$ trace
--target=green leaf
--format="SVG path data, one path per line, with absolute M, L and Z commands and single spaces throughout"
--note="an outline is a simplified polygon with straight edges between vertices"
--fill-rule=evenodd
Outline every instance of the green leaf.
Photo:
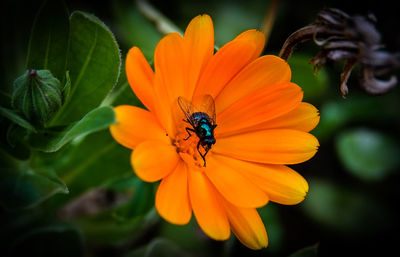
M 111 136 L 108 130 L 104 130 L 88 135 L 82 140 L 68 146 L 55 153 L 48 156 L 50 160 L 59 160 L 52 163 L 57 171 L 57 173 L 68 186 L 71 192 L 68 198 L 71 199 L 81 194 L 89 189 L 105 185 L 110 181 L 133 173 L 130 163 L 130 158 L 131 150 L 125 148 L 119 145 Z
M 336 143 L 336 150 L 340 160 L 347 170 L 352 174 L 361 179 L 368 181 L 378 181 L 384 179 L 400 165 L 400 146 L 396 140 L 382 133 L 373 131 L 368 129 L 359 128 L 341 133 L 337 138 Z
M 32 30 L 29 42 L 28 53 L 26 64 L 26 68 L 39 70 L 44 69 L 50 70 L 60 81 L 64 80 L 65 69 L 66 65 L 66 58 L 68 50 L 68 41 L 69 27 L 68 12 L 64 2 L 59 0 L 55 1 L 49 0 L 44 2 L 35 19 Z
M 34 207 L 35 206 L 52 196 L 58 193 L 67 194 L 69 191 L 65 184 L 56 176 L 52 170 L 44 168 L 31 168 L 29 161 L 19 161 L 13 158 L 6 153 L 0 152 L 0 159 L 2 163 L 0 175 L 0 205 L 4 208 L 11 211 Z
M 94 16 L 80 11 L 75 11 L 70 18 L 70 45 L 67 60 L 67 70 L 69 71 L 71 80 L 71 87 L 69 95 L 66 99 L 62 107 L 52 120 L 49 125 L 65 125 L 81 119 L 86 113 L 100 105 L 103 100 L 116 83 L 120 72 L 121 61 L 119 49 L 118 45 L 113 35 L 103 22 Z
M 58 150 L 63 146 L 72 140 L 78 137 L 82 137 L 88 134 L 107 128 L 111 124 L 115 122 L 115 115 L 113 110 L 110 106 L 105 106 L 93 110 L 86 115 L 79 121 L 69 126 L 61 131 L 56 132 L 46 131 L 32 136 L 30 142 L 32 147 L 39 150 L 47 152 L 54 152 Z
M 304 55 L 298 54 L 294 54 L 289 60 L 288 62 L 292 71 L 292 82 L 297 84 L 303 89 L 304 93 L 304 100 L 307 101 L 311 99 L 316 99 L 322 95 L 328 87 L 329 83 L 328 75 L 325 70 L 321 70 L 314 74 L 312 64 L 308 63 L 311 57 Z
M 26 120 L 18 114 L 13 110 L 8 109 L 0 106 L 0 115 L 8 119 L 14 123 L 32 132 L 36 133 L 36 129 Z
M 81 231 L 74 227 L 63 225 L 36 228 L 17 239 L 11 247 L 11 256 L 49 256 L 68 257 L 72 256 L 76 257 L 83 256 L 83 247 L 84 249 L 83 239 Z

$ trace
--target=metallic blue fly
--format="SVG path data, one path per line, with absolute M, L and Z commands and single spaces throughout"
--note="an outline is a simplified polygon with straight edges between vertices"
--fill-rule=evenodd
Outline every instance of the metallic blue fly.
M 178 97 L 178 103 L 180 107 L 184 113 L 186 117 L 184 121 L 190 124 L 192 128 L 186 126 L 186 130 L 189 136 L 183 140 L 190 139 L 191 133 L 189 132 L 193 132 L 198 136 L 199 140 L 197 145 L 197 149 L 199 153 L 203 159 L 205 168 L 206 164 L 205 156 L 209 151 L 216 141 L 214 135 L 214 130 L 217 125 L 215 122 L 216 117 L 215 110 L 215 104 L 213 99 L 211 95 L 205 95 L 202 100 L 199 108 L 194 107 L 191 103 L 182 97 Z M 203 154 L 201 153 L 200 148 L 200 144 L 206 152 Z

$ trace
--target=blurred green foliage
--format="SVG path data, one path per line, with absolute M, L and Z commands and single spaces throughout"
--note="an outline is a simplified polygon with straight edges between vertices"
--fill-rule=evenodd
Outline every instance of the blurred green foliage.
M 337 153 L 341 161 L 347 170 L 359 178 L 366 180 L 374 180 L 378 181 L 383 179 L 388 176 L 398 168 L 400 163 L 400 146 L 393 137 L 377 132 L 366 129 L 354 129 L 350 131 L 345 131 L 338 135 L 336 145 Z
M 312 66 L 310 63 L 312 56 L 308 56 L 303 54 L 294 54 L 288 61 L 289 64 L 292 70 L 292 82 L 293 82 L 301 86 L 304 93 L 304 101 L 308 102 L 319 98 L 323 95 L 329 85 L 329 81 L 327 72 L 324 69 L 314 73 Z
M 111 1 L 100 4 L 77 1 L 21 1 L 6 1 L 6 13 L 1 24 L 7 39 L 2 41 L 0 108 L 0 252 L 6 256 L 197 256 L 325 256 L 335 253 L 349 253 L 347 249 L 358 254 L 375 250 L 380 253 L 396 248 L 399 212 L 395 206 L 399 198 L 400 139 L 400 93 L 398 88 L 383 96 L 367 96 L 356 87 L 358 82 L 352 77 L 349 81 L 350 94 L 346 100 L 341 98 L 339 90 L 340 65 L 325 67 L 315 75 L 309 61 L 318 49 L 311 44 L 301 47 L 289 60 L 292 70 L 292 80 L 303 88 L 305 100 L 317 106 L 322 119 L 313 133 L 319 138 L 321 146 L 316 156 L 309 163 L 293 166 L 309 181 L 310 191 L 304 202 L 296 206 L 283 206 L 272 203 L 258 210 L 268 230 L 270 244 L 268 248 L 257 252 L 247 249 L 232 236 L 227 242 L 212 241 L 201 232 L 193 218 L 186 226 L 174 226 L 160 218 L 154 208 L 154 196 L 157 185 L 146 183 L 135 177 L 129 162 L 130 151 L 116 143 L 109 134 L 107 127 L 115 121 L 112 106 L 123 104 L 142 106 L 129 87 L 124 71 L 124 57 L 131 46 L 138 45 L 151 64 L 154 48 L 163 35 L 157 29 L 140 11 L 134 1 Z M 191 18 L 201 13 L 209 13 L 214 21 L 216 45 L 221 46 L 245 29 L 260 28 L 270 5 L 271 1 L 186 1 L 182 0 L 160 1 L 150 2 L 183 30 Z M 13 81 L 28 69 L 49 69 L 69 90 L 64 104 L 51 120 L 42 126 L 35 126 L 10 104 Z M 263 54 L 276 54 L 287 36 L 296 29 L 309 23 L 322 7 L 322 3 L 291 3 L 280 1 L 276 22 Z M 388 32 L 384 25 L 393 24 L 392 15 L 383 15 L 382 8 L 375 8 L 378 19 L 383 19 L 382 32 Z M 331 6 L 340 7 L 345 11 L 363 10 L 374 5 L 366 4 L 362 10 L 356 5 L 341 6 L 333 1 L 328 1 Z M 399 46 L 390 33 L 386 33 L 388 46 L 398 50 Z

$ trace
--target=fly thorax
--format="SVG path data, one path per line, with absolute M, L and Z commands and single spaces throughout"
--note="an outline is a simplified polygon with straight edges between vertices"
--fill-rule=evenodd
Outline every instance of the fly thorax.
M 212 135 L 212 129 L 209 124 L 205 123 L 201 123 L 203 124 L 200 124 L 200 133 L 202 137 L 211 137 Z

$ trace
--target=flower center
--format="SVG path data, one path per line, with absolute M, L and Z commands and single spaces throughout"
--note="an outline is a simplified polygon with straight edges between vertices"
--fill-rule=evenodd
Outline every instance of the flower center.
M 195 167 L 202 168 L 204 164 L 203 160 L 201 156 L 198 151 L 198 145 L 200 139 L 196 134 L 196 133 L 192 131 L 188 132 L 186 128 L 192 129 L 191 125 L 185 122 L 180 126 L 173 142 L 179 154 L 184 161 L 190 166 Z M 205 150 L 200 144 L 199 149 L 204 155 Z

